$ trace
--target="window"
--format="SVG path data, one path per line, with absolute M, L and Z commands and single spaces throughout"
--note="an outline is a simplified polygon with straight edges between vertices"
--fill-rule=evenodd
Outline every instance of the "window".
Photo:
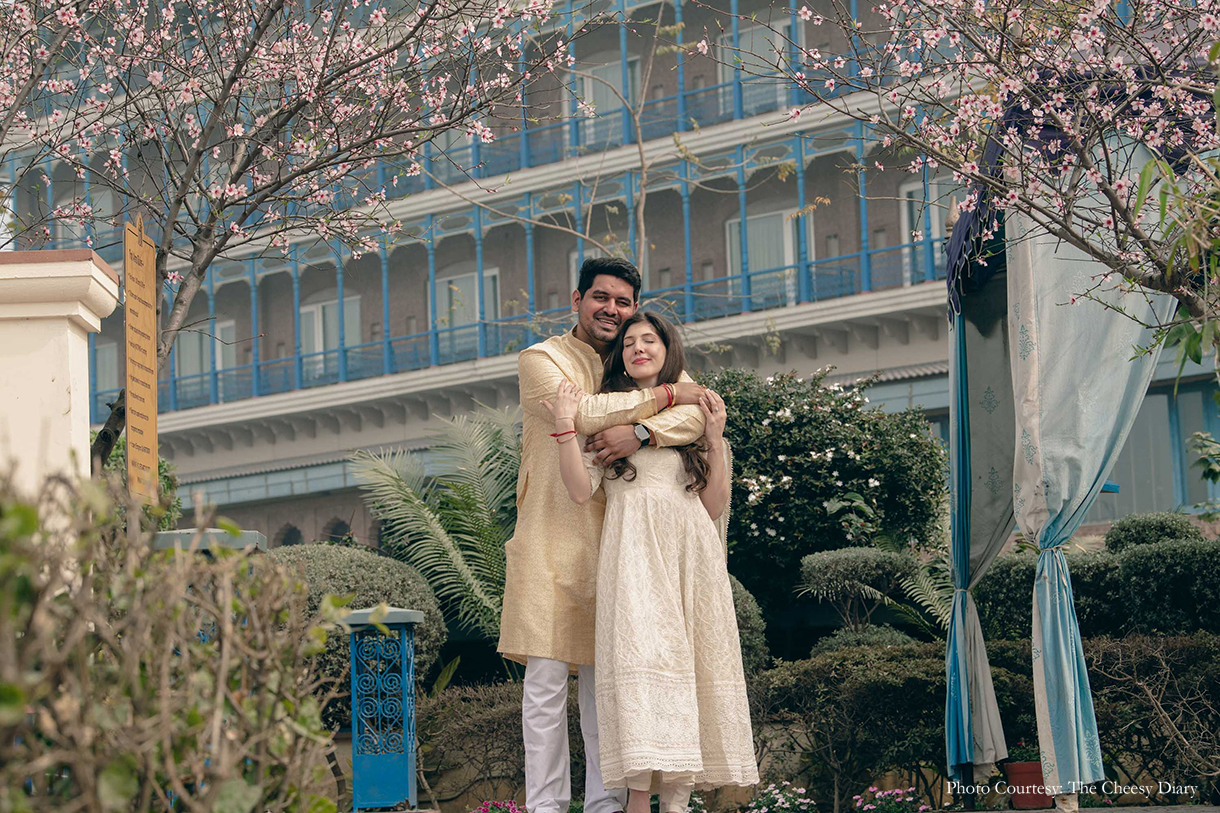
M 825 258 L 833 258 L 841 256 L 840 238 L 838 234 L 831 234 L 826 237 L 825 243 L 826 247 Z
M 436 295 L 441 307 L 433 310 L 439 327 L 458 327 L 477 324 L 479 311 L 477 298 L 478 272 L 466 272 L 437 279 Z M 500 315 L 499 273 L 497 268 L 486 268 L 483 273 L 484 318 L 489 321 L 498 319 Z
M 175 354 L 176 374 L 178 378 L 188 378 L 211 373 L 211 352 L 209 342 L 213 343 L 217 371 L 237 367 L 235 322 L 231 320 L 216 320 L 215 335 L 210 335 L 209 323 L 205 320 L 192 329 L 181 332 L 175 342 L 174 350 Z
M 930 237 L 934 240 L 943 240 L 945 216 L 955 187 L 948 179 L 929 179 L 926 201 L 922 179 L 906 182 L 899 188 L 901 236 L 901 243 L 915 243 L 913 232 L 923 232 L 925 228 L 925 210 L 931 225 Z M 904 254 L 904 284 L 910 284 L 912 277 L 923 279 L 924 273 L 923 246 L 914 244 Z M 933 256 L 941 258 L 936 262 L 943 263 L 943 252 L 937 251 Z
M 608 116 L 622 108 L 623 103 L 618 94 L 623 94 L 629 106 L 639 97 L 639 58 L 630 56 L 627 63 L 629 88 L 625 93 L 622 84 L 622 64 L 618 57 L 618 51 L 612 55 L 604 55 L 601 59 L 593 58 L 585 71 L 589 76 L 582 77 L 583 89 L 583 98 L 594 106 L 596 113 L 600 116 Z
M 338 301 L 334 292 L 320 294 L 319 300 L 300 306 L 300 317 L 301 353 L 305 355 L 337 350 L 340 346 L 339 337 L 339 316 Z M 345 296 L 343 313 L 345 345 L 359 344 L 361 333 L 360 310 L 360 295 Z M 312 360 L 321 363 L 322 358 Z
M 740 65 L 743 85 L 743 99 L 746 115 L 753 115 L 783 107 L 789 85 L 776 70 L 777 61 L 782 65 L 789 52 L 788 38 L 792 33 L 791 24 L 784 24 L 778 33 L 763 25 L 739 25 L 739 48 L 734 51 L 732 31 L 725 31 L 718 39 L 720 59 L 720 84 L 733 82 L 735 68 Z M 724 94 L 725 103 L 732 106 L 732 94 Z M 800 26 L 796 33 L 796 45 L 800 45 Z
M 792 212 L 780 211 L 771 213 L 747 216 L 747 245 L 752 295 L 776 298 L 781 304 L 795 304 L 797 295 L 797 280 L 796 269 L 799 219 L 789 217 Z M 727 254 L 729 262 L 730 285 L 734 291 L 740 285 L 741 263 L 741 240 L 740 218 L 726 221 Z M 806 245 L 812 248 L 812 218 L 805 218 L 807 224 Z M 777 272 L 760 277 L 755 274 L 772 270 Z
M 555 291 L 548 292 L 548 310 L 556 310 L 560 307 L 559 300 L 559 294 Z
M 582 95 L 585 101 L 593 105 L 596 114 L 594 118 L 584 119 L 581 128 L 583 141 L 586 145 L 603 146 L 618 144 L 622 141 L 623 123 L 620 113 L 624 104 L 621 94 L 629 106 L 640 97 L 639 58 L 629 58 L 627 64 L 628 88 L 624 90 L 622 64 L 616 53 L 603 57 L 604 62 L 595 58 L 585 68 L 589 76 L 582 77 Z
M 118 343 L 111 341 L 99 341 L 95 342 L 95 370 L 96 392 L 103 392 L 120 389 L 120 382 L 118 362 Z M 180 339 L 185 334 L 180 334 Z
M 888 248 L 888 234 L 885 228 L 873 229 L 870 239 L 870 249 L 875 250 L 883 250 Z

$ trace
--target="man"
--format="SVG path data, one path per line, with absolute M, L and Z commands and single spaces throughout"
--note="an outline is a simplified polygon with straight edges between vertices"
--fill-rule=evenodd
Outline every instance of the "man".
M 602 785 L 595 700 L 594 649 L 595 590 L 598 554 L 605 503 L 602 491 L 583 506 L 570 501 L 560 475 L 553 419 L 541 400 L 555 397 L 560 381 L 566 378 L 585 392 L 575 426 L 605 463 L 630 455 L 645 443 L 669 446 L 691 444 L 704 434 L 704 417 L 696 405 L 703 390 L 686 376 L 675 388 L 674 406 L 664 388 L 594 395 L 600 389 L 603 359 L 624 320 L 637 311 L 641 282 L 639 273 L 629 261 L 615 258 L 596 258 L 583 263 L 571 307 L 578 315 L 576 328 L 519 353 L 520 398 L 524 413 L 522 457 L 517 488 L 518 516 L 515 535 L 506 545 L 507 567 L 498 652 L 526 666 L 523 703 L 527 812 L 532 813 L 567 813 L 571 792 L 567 713 L 567 679 L 573 666 L 577 673 L 580 716 L 587 761 L 584 807 L 586 813 L 614 813 L 623 809 L 626 791 L 609 792 Z

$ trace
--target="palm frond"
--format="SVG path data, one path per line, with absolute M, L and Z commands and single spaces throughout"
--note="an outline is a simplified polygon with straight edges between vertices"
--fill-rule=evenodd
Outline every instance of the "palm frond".
M 421 572 L 441 602 L 452 609 L 457 622 L 491 637 L 498 636 L 502 589 L 496 591 L 493 573 L 503 566 L 488 565 L 482 547 L 449 532 L 447 526 L 454 523 L 454 514 L 439 497 L 436 483 L 429 481 L 422 463 L 416 456 L 399 451 L 369 452 L 360 450 L 352 458 L 353 474 L 366 494 L 366 502 L 374 516 L 383 521 L 391 551 Z
M 518 425 L 519 410 L 495 410 L 484 408 L 474 415 L 447 420 L 430 445 L 432 469 L 428 473 L 418 456 L 400 452 L 357 452 L 352 459 L 353 470 L 372 514 L 383 521 L 390 552 L 420 570 L 453 620 L 490 638 L 498 637 L 505 575 L 505 544 L 512 535 L 516 516 L 515 503 L 520 454 Z

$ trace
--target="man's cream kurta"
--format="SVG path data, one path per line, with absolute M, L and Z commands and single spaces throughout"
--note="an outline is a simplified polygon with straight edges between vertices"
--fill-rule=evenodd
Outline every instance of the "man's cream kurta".
M 559 471 L 558 443 L 549 436 L 555 431 L 553 419 L 541 400 L 553 398 L 564 377 L 589 394 L 601 388 L 602 361 L 595 349 L 568 332 L 526 349 L 518 355 L 520 399 L 523 410 L 523 450 L 517 488 L 518 517 L 514 536 L 506 545 L 506 579 L 498 652 L 523 664 L 528 656 L 543 657 L 575 664 L 594 664 L 595 591 L 598 555 L 605 504 L 604 494 L 600 489 L 587 504 L 578 505 L 570 500 Z M 704 418 L 698 406 L 674 407 L 659 413 L 650 390 L 588 395 L 581 402 L 575 426 L 582 438 L 616 425 L 643 423 L 651 430 L 659 446 L 677 446 L 694 442 L 704 434 Z

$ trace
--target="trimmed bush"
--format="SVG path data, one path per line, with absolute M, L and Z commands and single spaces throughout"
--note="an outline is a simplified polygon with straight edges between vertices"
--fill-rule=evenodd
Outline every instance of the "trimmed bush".
M 769 666 L 771 659 L 766 639 L 766 627 L 758 602 L 736 577 L 730 576 L 736 617 L 740 639 L 744 671 L 748 678 Z
M 311 544 L 276 548 L 267 554 L 271 559 L 299 572 L 309 589 L 308 605 L 315 612 L 325 594 L 354 596 L 349 607 L 356 609 L 373 607 L 383 602 L 393 606 L 422 611 L 426 620 L 415 628 L 415 666 L 417 680 L 422 680 L 435 660 L 448 634 L 433 592 L 416 570 L 399 561 L 363 549 L 327 544 Z M 322 673 L 332 680 L 346 680 L 350 662 L 348 635 L 331 636 L 324 653 L 320 656 Z M 345 696 L 343 700 L 329 705 L 325 714 L 328 725 L 350 726 L 350 708 L 346 699 L 346 684 L 337 687 Z
M 887 596 L 895 591 L 903 577 L 914 575 L 915 563 L 912 557 L 871 547 L 859 548 L 847 548 L 810 554 L 801 560 L 802 592 L 832 604 L 845 626 L 858 631 L 868 625 L 870 616 L 881 602 L 872 595 L 873 589 Z
M 1122 585 L 1121 600 L 1115 607 L 1115 613 L 1130 613 L 1132 630 L 1146 633 L 1187 634 L 1198 630 L 1220 632 L 1220 541 L 1176 540 L 1147 545 L 1134 546 L 1117 555 L 1118 569 L 1116 581 Z
M 903 632 L 889 625 L 870 625 L 858 630 L 843 628 L 836 630 L 830 635 L 817 642 L 812 649 L 811 657 L 816 657 L 821 654 L 851 647 L 862 647 L 885 648 L 895 646 L 902 646 L 916 643 L 915 639 Z
M 1082 637 L 1112 636 L 1119 637 L 1132 633 L 1188 634 L 1197 631 L 1220 632 L 1220 541 L 1184 540 L 1133 545 L 1116 554 L 1106 551 L 1065 553 L 1072 580 L 1073 594 Z M 974 591 L 984 635 L 988 640 L 1026 638 L 1031 634 L 1033 585 L 1036 571 L 1036 554 L 1023 552 L 998 557 Z
M 1150 544 L 1174 540 L 1201 540 L 1205 538 L 1201 530 L 1184 514 L 1169 512 L 1152 512 L 1130 515 L 1115 522 L 1105 534 L 1105 548 L 1115 554 L 1133 546 Z

